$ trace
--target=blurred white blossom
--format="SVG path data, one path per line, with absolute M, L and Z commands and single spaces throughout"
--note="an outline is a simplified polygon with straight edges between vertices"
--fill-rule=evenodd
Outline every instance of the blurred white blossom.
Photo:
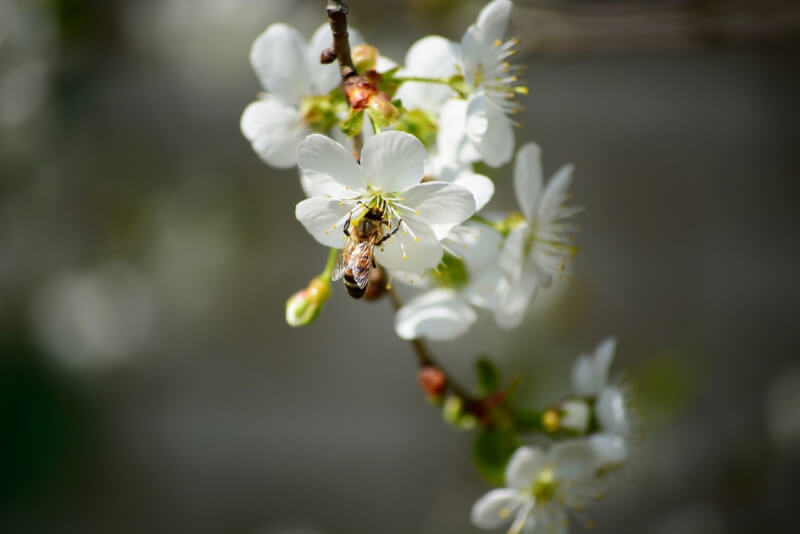
M 554 445 L 546 452 L 537 447 L 519 447 L 509 461 L 505 474 L 506 488 L 491 490 L 474 504 L 471 516 L 473 524 L 484 529 L 496 529 L 511 523 L 509 533 L 525 532 L 539 534 L 567 533 L 569 529 L 568 511 L 580 509 L 599 496 L 600 480 L 595 477 L 595 461 L 593 448 L 586 441 L 570 441 Z
M 62 274 L 42 287 L 35 296 L 32 307 L 32 319 L 40 338 L 52 353 L 66 366 L 81 369 L 101 368 L 115 364 L 131 356 L 146 345 L 154 331 L 157 302 L 153 287 L 147 279 L 130 267 L 120 264 L 109 264 L 95 271 Z
M 577 229 L 566 221 L 578 212 L 578 208 L 563 206 L 568 197 L 567 191 L 571 182 L 573 166 L 567 165 L 559 169 L 547 185 L 543 184 L 540 149 L 535 143 L 528 143 L 519 150 L 515 163 L 513 180 L 516 196 L 523 213 L 522 220 L 517 221 L 505 241 L 500 261 L 503 276 L 498 287 L 497 322 L 506 328 L 514 328 L 521 323 L 530 301 L 538 290 L 550 286 L 554 277 L 564 271 L 567 261 L 575 254 L 575 248 L 572 244 L 571 233 Z

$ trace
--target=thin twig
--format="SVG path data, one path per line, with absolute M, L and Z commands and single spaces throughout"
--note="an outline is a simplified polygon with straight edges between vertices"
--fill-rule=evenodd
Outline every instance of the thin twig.
M 333 39 L 333 52 L 338 62 L 344 90 L 348 93 L 348 85 L 357 83 L 358 73 L 353 63 L 349 40 L 347 17 L 348 8 L 341 0 L 328 0 L 326 9 Z M 355 159 L 360 161 L 363 142 L 363 135 L 359 132 L 353 139 L 352 153 Z
M 340 68 L 341 76 L 343 81 L 352 76 L 358 74 L 352 60 L 349 39 L 347 19 L 348 9 L 346 5 L 339 0 L 329 0 L 326 7 L 329 23 L 333 37 L 333 46 Z

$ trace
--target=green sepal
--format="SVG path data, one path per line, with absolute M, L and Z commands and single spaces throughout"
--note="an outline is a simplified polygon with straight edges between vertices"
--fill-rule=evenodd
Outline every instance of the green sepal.
M 339 127 L 343 133 L 349 137 L 353 137 L 359 134 L 363 127 L 363 110 L 355 111 L 351 110 L 347 118 L 339 123 Z

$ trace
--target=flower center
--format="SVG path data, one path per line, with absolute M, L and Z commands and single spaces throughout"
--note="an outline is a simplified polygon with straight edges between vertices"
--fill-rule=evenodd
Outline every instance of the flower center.
M 559 483 L 556 479 L 553 470 L 550 468 L 546 468 L 541 471 L 529 490 L 532 496 L 536 498 L 537 502 L 544 503 L 553 499 L 555 495 Z

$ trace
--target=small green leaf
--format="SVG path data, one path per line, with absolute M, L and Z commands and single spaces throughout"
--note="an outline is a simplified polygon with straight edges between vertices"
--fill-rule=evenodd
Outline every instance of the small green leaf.
M 481 395 L 485 396 L 495 392 L 500 389 L 500 374 L 497 368 L 490 360 L 483 358 L 476 361 L 476 371 Z
M 491 484 L 498 486 L 504 485 L 505 480 L 505 467 L 513 453 L 522 444 L 517 436 L 511 429 L 485 428 L 476 437 L 473 447 L 473 455 L 477 470 Z

